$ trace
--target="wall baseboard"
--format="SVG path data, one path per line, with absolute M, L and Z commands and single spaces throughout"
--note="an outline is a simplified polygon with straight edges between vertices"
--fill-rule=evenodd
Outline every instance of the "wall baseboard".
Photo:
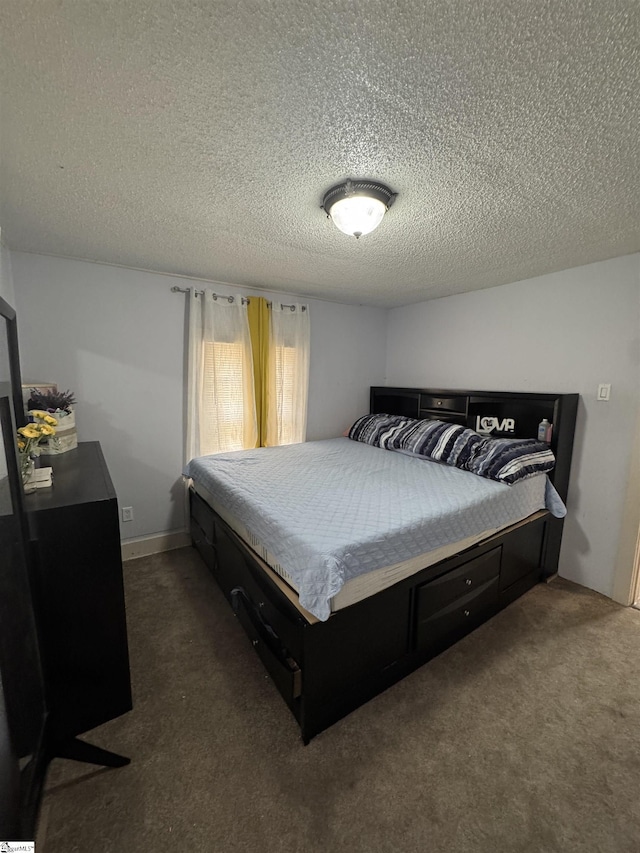
M 175 531 L 173 532 L 163 533 L 140 537 L 122 541 L 121 546 L 122 558 L 123 562 L 141 557 L 147 556 L 191 545 L 191 541 L 190 534 L 186 531 Z

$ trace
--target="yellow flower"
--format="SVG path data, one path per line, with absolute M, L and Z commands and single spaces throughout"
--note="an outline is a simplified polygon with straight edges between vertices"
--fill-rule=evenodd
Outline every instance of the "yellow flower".
M 43 436 L 48 436 L 55 435 L 55 429 L 47 424 L 43 424 L 40 428 L 40 431 Z
M 51 426 L 56 426 L 58 422 L 56 418 L 52 417 L 49 413 L 45 411 L 35 410 L 31 410 L 29 413 L 30 416 Z
M 17 441 L 19 451 L 23 451 L 26 447 L 26 443 L 23 440 L 19 439 L 18 438 L 18 443 Z
M 38 438 L 40 437 L 40 432 L 33 424 L 29 424 L 29 425 L 19 428 L 18 431 L 22 436 L 29 439 Z

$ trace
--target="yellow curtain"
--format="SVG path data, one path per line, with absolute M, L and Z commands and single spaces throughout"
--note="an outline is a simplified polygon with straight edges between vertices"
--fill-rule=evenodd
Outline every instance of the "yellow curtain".
M 268 394 L 270 323 L 270 309 L 266 299 L 252 296 L 249 301 L 248 310 L 248 316 L 253 359 L 253 367 L 255 390 L 255 399 L 258 436 L 256 447 L 266 446 L 267 430 Z

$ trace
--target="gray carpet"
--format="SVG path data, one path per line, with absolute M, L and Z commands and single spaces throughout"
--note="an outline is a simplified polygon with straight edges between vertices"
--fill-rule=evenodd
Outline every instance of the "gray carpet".
M 638 852 L 640 845 L 640 611 L 620 607 L 601 596 L 561 581 L 540 585 L 460 643 L 302 747 L 296 725 L 208 572 L 191 548 L 126 563 L 127 601 L 135 711 L 90 733 L 87 740 L 133 757 L 129 767 L 110 771 L 56 759 L 50 770 L 43 814 L 44 845 L 37 853 L 150 853 L 158 851 L 326 851 L 469 853 L 512 851 L 520 853 Z

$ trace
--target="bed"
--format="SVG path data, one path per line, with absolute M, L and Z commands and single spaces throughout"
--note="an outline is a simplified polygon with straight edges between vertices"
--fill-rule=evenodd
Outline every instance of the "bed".
M 478 435 L 526 440 L 536 436 L 538 424 L 545 416 L 553 426 L 550 446 L 556 461 L 551 473 L 533 473 L 510 485 L 477 474 L 439 456 L 409 453 L 390 428 L 380 432 L 384 439 L 364 437 L 367 429 L 352 430 L 351 436 L 291 446 L 204 457 L 189 463 L 192 542 L 213 574 L 298 723 L 305 743 L 324 729 L 462 637 L 557 569 L 578 396 L 374 387 L 371 392 L 371 417 L 361 422 L 400 424 L 399 434 L 462 435 L 482 444 Z

